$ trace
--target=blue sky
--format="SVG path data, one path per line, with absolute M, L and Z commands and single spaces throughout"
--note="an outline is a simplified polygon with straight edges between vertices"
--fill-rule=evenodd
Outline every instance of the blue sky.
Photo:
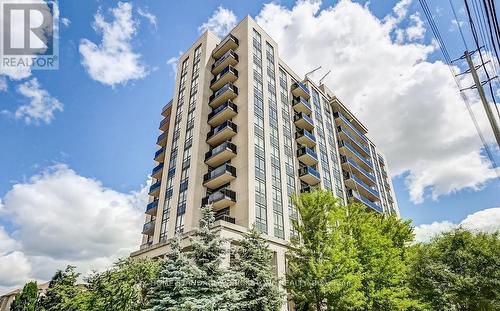
M 161 109 L 172 96 L 174 73 L 167 61 L 189 47 L 200 34 L 198 28 L 221 6 L 234 12 L 238 20 L 248 15 L 257 16 L 263 9 L 264 2 L 254 1 L 131 1 L 133 17 L 138 23 L 130 43 L 133 52 L 140 56 L 139 64 L 148 72 L 145 77 L 110 86 L 93 79 L 84 66 L 79 48 L 82 38 L 98 44 L 103 36 L 92 28 L 95 14 L 100 10 L 106 21 L 111 22 L 113 17 L 109 9 L 117 7 L 117 1 L 97 1 L 63 1 L 60 5 L 61 17 L 71 21 L 67 26 L 60 24 L 60 69 L 56 71 L 33 71 L 30 77 L 19 80 L 7 78 L 7 90 L 0 92 L 0 135 L 1 139 L 0 156 L 0 197 L 5 202 L 5 196 L 17 185 L 27 184 L 32 176 L 39 176 L 48 168 L 58 164 L 64 164 L 78 175 L 101 182 L 103 186 L 116 192 L 128 194 L 143 187 L 154 164 L 153 157 Z M 412 219 L 415 225 L 446 221 L 458 223 L 469 215 L 481 210 L 500 206 L 500 182 L 496 179 L 466 181 L 441 192 L 435 201 L 431 197 L 432 187 L 424 183 L 423 200 L 417 204 L 410 196 L 408 179 L 410 174 L 407 170 L 393 180 L 402 217 Z M 28 124 L 21 118 L 16 118 L 13 114 L 19 107 L 28 103 L 30 99 L 20 94 L 19 87 L 33 78 L 37 79 L 39 86 L 64 105 L 63 111 L 54 111 L 53 119 L 48 123 L 41 121 Z M 442 3 L 443 8 L 434 7 L 437 21 L 452 57 L 461 55 L 464 49 L 457 32 L 453 27 L 450 8 Z M 393 9 L 399 1 L 372 0 L 366 8 L 381 21 L 388 15 L 394 15 Z M 408 1 L 406 17 L 398 21 L 398 29 L 408 29 L 414 22 L 408 17 L 420 11 L 418 1 Z M 15 241 L 19 236 L 16 231 L 19 224 L 7 214 L 0 214 L 0 224 Z M 414 44 L 431 45 L 432 34 L 428 31 L 416 40 L 404 39 L 401 44 Z M 427 54 L 426 62 L 433 63 L 441 58 L 439 50 Z M 138 9 L 156 16 L 156 25 L 138 13 Z M 293 8 L 295 1 L 277 1 L 285 10 Z M 321 10 L 337 5 L 336 1 L 326 1 L 321 4 Z M 456 101 L 457 110 L 463 109 L 463 103 Z M 448 178 L 437 176 L 433 180 L 441 181 Z M 404 171 L 404 165 L 398 165 L 398 172 Z M 396 32 L 392 32 L 390 37 L 395 40 Z M 500 162 L 498 151 L 495 158 Z

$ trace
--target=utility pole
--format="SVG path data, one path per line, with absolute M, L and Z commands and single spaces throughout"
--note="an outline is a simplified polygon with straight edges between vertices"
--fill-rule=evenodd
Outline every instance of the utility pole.
M 495 117 L 491 108 L 487 100 L 484 92 L 483 85 L 479 78 L 476 70 L 477 68 L 473 63 L 469 51 L 465 51 L 464 55 L 466 59 L 470 69 L 469 69 L 474 81 L 475 86 L 478 90 L 481 100 L 487 116 L 495 137 L 499 148 L 500 148 L 500 130 Z

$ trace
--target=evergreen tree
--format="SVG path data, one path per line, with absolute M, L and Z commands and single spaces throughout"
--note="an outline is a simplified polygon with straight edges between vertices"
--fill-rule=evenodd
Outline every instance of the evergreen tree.
M 188 271 L 187 272 L 188 263 L 186 257 L 181 253 L 180 244 L 180 239 L 179 235 L 176 235 L 170 244 L 171 248 L 164 261 L 162 262 L 158 277 L 155 281 L 148 296 L 149 301 L 146 311 L 171 311 L 178 310 L 178 305 L 184 300 L 181 291 L 184 286 Z
M 411 285 L 416 295 L 429 304 L 432 310 L 453 310 L 488 311 L 500 310 L 500 241 L 498 233 L 492 234 L 468 232 L 462 229 L 453 230 L 436 238 L 427 244 L 418 244 L 413 247 L 413 258 L 411 262 Z
M 73 311 L 80 310 L 76 299 L 82 290 L 76 284 L 78 278 L 80 274 L 75 272 L 76 267 L 68 265 L 64 271 L 58 270 L 49 283 L 49 286 L 45 295 L 40 300 L 40 306 L 42 310 L 49 311 L 60 311 L 58 310 Z
M 38 287 L 36 282 L 29 282 L 25 284 L 21 292 L 17 294 L 14 301 L 11 305 L 10 310 L 13 311 L 33 311 L 37 310 L 38 292 Z
M 186 281 L 181 291 L 183 298 L 178 310 L 203 311 L 216 311 L 237 310 L 235 306 L 235 302 L 241 299 L 242 293 L 238 292 L 237 285 L 240 276 L 230 273 L 221 266 L 223 257 L 228 253 L 224 246 L 225 240 L 221 238 L 218 232 L 212 230 L 213 224 L 215 220 L 213 211 L 211 206 L 206 206 L 201 209 L 201 217 L 199 223 L 199 228 L 195 232 L 191 244 L 192 249 L 187 254 L 190 261 L 187 271 L 187 276 Z
M 244 295 L 237 305 L 237 310 L 246 311 L 252 311 L 256 310 L 263 311 L 272 311 L 279 310 L 284 302 L 284 294 L 280 289 L 279 281 L 274 272 L 274 268 L 272 264 L 272 254 L 269 250 L 266 243 L 261 237 L 259 232 L 253 227 L 244 237 L 239 243 L 234 252 L 234 261 L 232 269 L 243 276 L 242 280 L 238 287 Z

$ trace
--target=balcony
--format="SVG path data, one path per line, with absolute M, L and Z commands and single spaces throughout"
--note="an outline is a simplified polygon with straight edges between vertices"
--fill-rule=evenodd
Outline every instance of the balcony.
M 238 93 L 238 88 L 232 84 L 228 83 L 215 92 L 209 98 L 209 106 L 215 109 L 216 108 L 225 102 L 229 100 L 233 100 L 237 97 Z
M 348 157 L 341 155 L 341 162 L 343 170 L 348 172 L 352 172 L 358 175 L 360 179 L 361 179 L 366 183 L 372 186 L 376 184 L 376 180 L 375 176 L 367 171 L 352 159 Z
M 155 226 L 155 220 L 153 220 L 144 224 L 142 234 L 146 235 L 151 236 L 154 234 Z
M 205 154 L 205 163 L 212 167 L 216 167 L 228 161 L 233 158 L 237 155 L 236 146 L 232 143 L 227 141 L 211 150 Z
M 348 191 L 348 197 L 353 198 L 354 200 L 366 205 L 367 206 L 376 212 L 381 213 L 383 213 L 383 211 L 382 207 L 381 207 L 368 199 L 354 190 L 350 189 Z
M 164 165 L 164 163 L 159 163 L 152 171 L 152 177 L 156 179 L 161 179 Z
M 367 143 L 368 143 L 368 141 L 364 134 L 358 129 L 349 121 L 347 117 L 345 117 L 342 113 L 338 112 L 334 112 L 334 115 L 336 123 L 342 125 L 342 124 L 348 127 L 362 142 Z
M 237 134 L 237 126 L 231 121 L 225 121 L 225 122 L 214 128 L 207 134 L 207 143 L 211 145 L 212 146 L 216 146 L 223 142 L 230 139 Z
M 230 216 L 226 214 L 223 214 L 219 215 L 215 215 L 215 221 L 223 221 L 228 222 L 234 224 L 236 223 L 235 218 Z
M 384 180 L 384 187 L 388 190 L 386 191 L 390 191 L 391 188 L 388 182 Z
M 308 100 L 310 98 L 309 91 L 308 87 L 303 84 L 304 83 L 298 82 L 296 82 L 292 84 L 292 94 L 297 97 L 302 97 Z
M 344 182 L 347 187 L 351 189 L 357 190 L 362 195 L 374 201 L 376 200 L 380 200 L 379 194 L 377 190 L 365 183 L 359 178 L 355 176 L 355 175 L 348 172 L 344 172 L 344 177 L 345 181 Z
M 230 50 L 234 50 L 238 47 L 239 43 L 238 39 L 234 36 L 232 34 L 228 34 L 217 46 L 213 52 L 212 55 L 215 59 L 218 59 L 222 57 L 226 52 Z
M 314 129 L 314 123 L 312 119 L 303 113 L 301 112 L 294 115 L 294 124 L 298 127 L 302 129 L 306 129 L 306 130 L 310 131 Z
M 293 107 L 296 112 L 302 112 L 306 114 L 310 114 L 312 111 L 311 105 L 307 100 L 302 97 L 295 97 L 292 102 Z
M 211 189 L 215 189 L 220 187 L 223 185 L 228 183 L 236 178 L 236 168 L 228 164 L 223 164 L 210 172 L 204 175 L 203 185 Z
M 210 88 L 215 91 L 216 90 L 217 90 L 226 84 L 235 82 L 238 78 L 238 72 L 235 68 L 231 66 L 228 66 L 224 69 L 211 80 Z
M 168 136 L 168 132 L 165 132 L 158 136 L 157 143 L 157 145 L 162 146 L 160 147 L 164 147 L 166 144 Z
M 297 150 L 297 156 L 299 161 L 308 166 L 315 166 L 318 162 L 318 158 L 317 153 L 313 150 L 307 147 L 302 147 Z
M 238 63 L 239 59 L 238 55 L 232 50 L 229 50 L 214 63 L 211 68 L 211 72 L 215 75 L 219 73 L 225 68 L 230 65 L 234 66 Z
M 147 204 L 146 211 L 145 213 L 152 216 L 156 216 L 157 211 L 158 207 L 158 200 L 155 200 Z
M 231 101 L 226 101 L 226 102 L 215 109 L 208 115 L 208 124 L 212 126 L 217 126 L 224 122 L 224 121 L 229 120 L 236 116 L 238 112 L 237 110 L 237 106 Z
M 214 211 L 218 211 L 225 208 L 230 207 L 236 204 L 236 194 L 234 191 L 227 189 L 222 189 L 216 192 L 209 195 L 202 199 L 202 206 L 211 204 Z
M 160 124 L 159 129 L 164 132 L 167 132 L 169 128 L 170 122 L 170 116 L 166 117 L 160 122 Z
M 162 116 L 166 117 L 171 113 L 173 100 L 170 100 L 162 109 Z
M 376 155 L 378 156 L 378 160 L 381 166 L 384 166 L 385 164 L 385 162 L 383 158 L 380 154 Z
M 165 147 L 163 147 L 161 148 L 155 152 L 154 159 L 155 161 L 159 162 L 163 162 L 165 157 Z
M 341 154 L 345 156 L 353 159 L 366 170 L 370 172 L 373 171 L 373 165 L 371 161 L 367 159 L 363 156 L 351 145 L 348 142 L 344 141 L 340 141 L 339 144 L 339 149 Z
M 306 146 L 310 148 L 314 148 L 316 145 L 316 139 L 314 135 L 310 132 L 306 130 L 302 129 L 298 129 L 295 135 L 296 142 L 300 145 L 302 145 Z
M 150 186 L 149 193 L 149 195 L 154 197 L 157 198 L 159 197 L 161 182 L 162 181 L 158 181 L 156 182 Z
M 303 186 L 302 188 L 301 186 L 300 193 L 309 193 L 313 191 L 314 187 L 308 186 Z
M 299 176 L 300 180 L 301 180 L 309 185 L 315 185 L 319 183 L 320 181 L 320 175 L 318 171 L 311 167 L 307 166 L 306 166 L 299 169 Z
M 352 146 L 356 148 L 356 150 L 360 153 L 365 157 L 370 157 L 370 152 L 369 150 L 366 146 L 362 144 L 356 139 L 353 136 L 345 127 L 339 126 L 336 128 L 338 129 L 339 137 L 343 140 L 347 140 Z

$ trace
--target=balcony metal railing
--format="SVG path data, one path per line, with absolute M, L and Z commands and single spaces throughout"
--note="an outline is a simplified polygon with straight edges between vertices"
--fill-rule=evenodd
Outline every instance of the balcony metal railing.
M 228 58 L 231 57 L 232 57 L 237 61 L 239 61 L 239 58 L 237 54 L 232 50 L 229 50 L 224 54 L 212 65 L 211 69 L 212 71 Z
M 167 138 L 168 134 L 168 132 L 166 132 L 162 133 L 162 134 L 158 136 L 157 143 L 158 144 L 162 141 Z
M 310 110 L 312 110 L 312 106 L 311 105 L 307 100 L 302 97 L 298 96 L 300 97 L 294 97 L 292 102 L 292 106 L 294 106 L 299 103 L 301 103 L 305 106 Z
M 305 174 L 310 174 L 314 176 L 319 179 L 320 179 L 320 173 L 316 170 L 313 168 L 309 166 L 305 166 L 299 169 L 299 177 L 302 176 L 307 175 Z
M 292 84 L 292 90 L 297 88 L 301 88 L 305 93 L 309 94 L 309 90 L 307 86 L 300 82 L 296 82 Z
M 220 176 L 226 173 L 228 173 L 233 176 L 236 177 L 236 168 L 226 163 L 220 166 L 208 173 L 204 175 L 203 181 L 204 183 L 210 180 Z
M 217 155 L 224 151 L 228 149 L 232 151 L 232 152 L 236 154 L 237 153 L 236 149 L 236 145 L 235 145 L 232 143 L 227 141 L 223 143 L 209 151 L 205 154 L 205 161 L 216 155 Z
M 351 141 L 368 155 L 370 155 L 370 150 L 365 146 L 364 146 L 347 131 L 344 127 L 340 126 L 337 127 L 337 128 L 339 132 L 340 132 L 346 135 Z
M 202 199 L 202 206 L 203 206 L 216 202 L 225 198 L 229 198 L 231 201 L 236 202 L 236 193 L 233 191 L 229 189 L 222 189 L 218 191 L 207 196 Z
M 238 77 L 238 72 L 235 68 L 231 66 L 228 66 L 225 68 L 210 81 L 210 85 L 212 85 L 226 74 L 231 73 Z
M 368 199 L 354 190 L 350 189 L 349 188 L 348 194 L 349 196 L 357 199 L 363 203 L 364 204 L 376 211 L 376 212 L 383 213 L 383 211 L 382 207 L 381 207 Z
M 313 150 L 310 148 L 306 147 L 302 147 L 297 150 L 297 157 L 299 157 L 306 154 L 310 155 L 312 157 L 317 160 L 318 158 L 317 153 Z
M 378 191 L 368 185 L 360 179 L 353 174 L 352 174 L 348 172 L 344 172 L 344 178 L 347 179 L 351 179 L 353 180 L 362 187 L 373 195 L 379 198 L 380 197 Z
M 239 45 L 239 41 L 234 35 L 230 34 L 228 34 L 217 46 L 213 53 L 213 55 L 217 55 L 220 49 L 228 43 L 228 41 L 235 41 L 233 42 L 237 45 Z
M 165 117 L 160 123 L 159 127 L 160 129 L 164 127 L 164 125 L 170 122 L 170 117 Z
M 153 168 L 152 173 L 152 175 L 154 175 L 159 172 L 159 171 L 163 169 L 164 165 L 163 161 L 162 163 L 158 164 L 157 166 Z
M 342 113 L 338 112 L 334 112 L 334 116 L 335 118 L 339 118 L 345 122 L 349 127 L 352 130 L 365 142 L 368 143 L 368 141 L 364 134 L 360 131 L 353 125 L 351 123 Z
M 314 126 L 314 122 L 310 117 L 305 114 L 301 112 L 294 114 L 294 122 L 300 120 L 301 118 L 305 120 L 313 126 Z
M 146 208 L 146 212 L 156 208 L 158 207 L 158 203 L 159 201 L 157 200 L 155 200 L 147 204 Z
M 235 218 L 225 214 L 220 214 L 222 215 L 215 215 L 215 221 L 219 221 L 219 220 L 227 222 L 234 224 L 235 224 Z
M 161 183 L 161 181 L 158 181 L 156 182 L 150 186 L 149 193 L 151 193 L 158 189 L 160 187 Z
M 371 168 L 373 168 L 373 163 L 360 154 L 353 146 L 348 143 L 344 141 L 340 141 L 339 144 L 339 148 L 341 147 L 345 147 L 348 149 L 360 159 L 364 163 Z
M 155 220 L 153 220 L 144 224 L 142 233 L 148 235 L 152 235 L 152 234 L 154 231 L 155 224 Z
M 233 121 L 228 120 L 223 123 L 212 129 L 207 135 L 207 140 L 208 140 L 213 136 L 220 132 L 226 128 L 230 128 L 231 129 L 235 132 L 237 132 L 237 125 L 232 122 Z
M 163 147 L 161 148 L 155 152 L 154 158 L 156 158 L 164 152 L 165 152 L 165 147 Z
M 231 83 L 227 83 L 222 87 L 211 95 L 209 98 L 209 102 L 211 102 L 215 99 L 221 95 L 225 92 L 229 90 L 233 91 L 234 93 L 238 94 L 238 88 Z
M 162 109 L 162 110 L 161 114 L 164 115 L 167 110 L 172 107 L 173 101 L 173 99 L 171 99 Z
M 315 142 L 316 142 L 316 139 L 314 135 L 310 132 L 304 129 L 298 129 L 296 133 L 295 134 L 295 138 L 297 139 L 303 136 L 304 136 Z
M 358 164 L 355 161 L 348 157 L 341 155 L 341 162 L 344 163 L 348 163 L 353 166 L 362 173 L 373 182 L 374 182 L 375 184 L 376 180 L 375 176 L 367 171 Z
M 230 100 L 229 100 L 225 102 L 208 114 L 208 120 L 209 120 L 213 117 L 227 108 L 229 108 L 233 110 L 237 113 L 237 106 Z

